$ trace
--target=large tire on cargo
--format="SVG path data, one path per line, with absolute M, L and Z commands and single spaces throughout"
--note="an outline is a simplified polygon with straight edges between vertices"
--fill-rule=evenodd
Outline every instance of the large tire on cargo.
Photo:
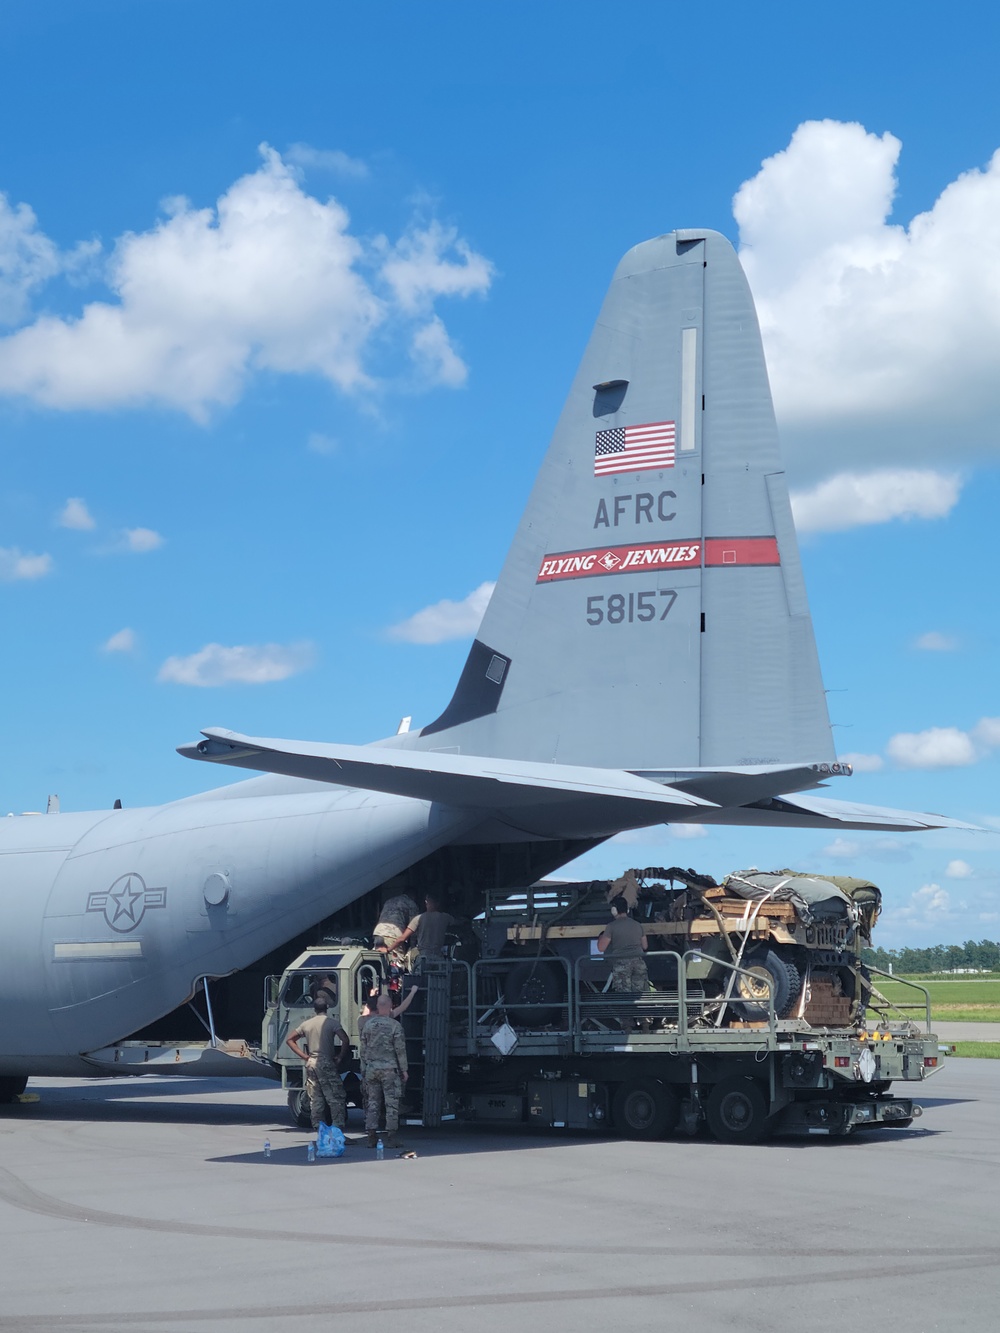
M 615 1129 L 626 1138 L 642 1140 L 657 1139 L 672 1131 L 677 1125 L 680 1109 L 679 1100 L 671 1087 L 655 1079 L 640 1079 L 621 1084 L 615 1092 L 612 1104 L 612 1118 Z
M 558 963 L 544 958 L 514 962 L 502 981 L 507 1017 L 512 1023 L 525 1027 L 543 1027 L 565 1021 L 566 1012 L 562 1004 L 565 1000 L 565 971 Z
M 28 1080 L 27 1076 L 2 1076 L 0 1080 L 0 1104 L 5 1104 L 13 1102 L 23 1093 L 27 1085 Z
M 311 1129 L 312 1125 L 309 1098 L 304 1089 L 291 1089 L 288 1094 L 287 1102 L 290 1115 L 294 1124 L 303 1129 Z
M 773 1128 L 773 1120 L 768 1115 L 767 1097 L 758 1081 L 748 1077 L 733 1077 L 716 1084 L 709 1096 L 706 1108 L 706 1119 L 711 1132 L 718 1141 L 733 1143 L 755 1143 L 761 1141 Z
M 757 1021 L 769 1018 L 769 986 L 774 998 L 774 1011 L 777 1018 L 788 1017 L 801 993 L 801 976 L 795 963 L 772 948 L 763 946 L 748 952 L 742 964 L 743 972 L 736 975 L 732 991 L 733 1008 L 744 1020 Z

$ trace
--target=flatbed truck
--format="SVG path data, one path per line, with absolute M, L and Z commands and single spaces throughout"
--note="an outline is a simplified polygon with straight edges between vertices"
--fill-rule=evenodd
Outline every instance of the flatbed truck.
M 805 1003 L 777 1013 L 774 981 L 744 948 L 739 962 L 667 928 L 657 936 L 650 922 L 649 989 L 635 995 L 612 992 L 610 963 L 594 947 L 600 931 L 591 885 L 497 896 L 476 924 L 477 949 L 455 947 L 451 957 L 419 960 L 416 971 L 401 978 L 400 998 L 415 983 L 420 990 L 402 1018 L 411 1072 L 403 1109 L 405 1122 L 435 1127 L 447 1120 L 599 1131 L 644 1140 L 706 1128 L 721 1142 L 757 1142 L 769 1134 L 844 1135 L 881 1126 L 906 1127 L 921 1114 L 915 1088 L 940 1067 L 939 1042 L 932 1032 L 929 992 L 913 983 L 914 1004 L 893 1006 L 877 991 L 878 970 L 853 968 L 864 994 L 851 1003 L 851 1020 L 830 1024 L 831 1011 Z M 310 994 L 321 979 L 335 982 L 340 1022 L 353 1044 L 347 1098 L 361 1104 L 357 1055 L 361 1009 L 372 993 L 395 984 L 386 955 L 359 941 L 320 941 L 267 980 L 261 1054 L 279 1068 L 293 1118 L 308 1125 L 301 1063 L 288 1049 L 285 1038 L 312 1011 Z M 852 952 L 816 954 L 829 976 L 858 958 L 856 940 Z M 757 913 L 737 937 L 770 929 Z M 908 1085 L 902 1095 L 890 1089 L 895 1083 Z

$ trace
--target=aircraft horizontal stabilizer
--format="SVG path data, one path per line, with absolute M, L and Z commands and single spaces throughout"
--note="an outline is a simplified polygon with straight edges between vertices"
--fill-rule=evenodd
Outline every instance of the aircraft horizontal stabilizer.
M 478 756 L 249 737 L 222 728 L 203 730 L 204 740 L 177 748 L 186 758 L 474 809 L 527 832 L 546 837 L 603 837 L 629 829 L 674 822 L 911 831 L 942 827 L 972 829 L 976 826 L 934 815 L 786 794 L 801 787 L 822 785 L 822 778 L 851 771 L 846 765 L 734 766 L 726 769 L 658 771 L 654 776 L 614 769 L 508 760 Z
M 526 832 L 548 837 L 607 836 L 621 830 L 674 821 L 699 819 L 702 811 L 716 808 L 712 801 L 621 770 L 509 760 L 462 755 L 248 737 L 223 729 L 211 728 L 202 732 L 206 740 L 177 748 L 184 757 L 480 810 Z
M 980 826 L 932 813 L 906 811 L 810 796 L 795 795 L 794 797 L 779 797 L 739 807 L 738 818 L 720 819 L 711 814 L 704 817 L 705 823 L 734 823 L 765 826 L 832 828 L 866 831 L 921 832 L 933 829 L 949 829 L 980 832 L 986 831 Z

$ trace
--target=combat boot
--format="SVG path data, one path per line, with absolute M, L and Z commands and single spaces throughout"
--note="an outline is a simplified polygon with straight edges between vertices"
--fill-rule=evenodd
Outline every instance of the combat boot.
M 367 1147 L 374 1150 L 377 1146 L 378 1138 L 378 1131 L 369 1131 L 367 1134 Z
M 404 1146 L 396 1133 L 389 1133 L 385 1142 L 387 1147 L 395 1149 L 401 1148 Z

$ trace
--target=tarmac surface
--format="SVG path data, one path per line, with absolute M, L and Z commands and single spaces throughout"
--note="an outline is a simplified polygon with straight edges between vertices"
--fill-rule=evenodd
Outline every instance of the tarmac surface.
M 918 1332 L 993 1325 L 1000 1292 L 1000 1061 L 955 1060 L 921 1087 L 924 1116 L 910 1129 L 884 1129 L 844 1139 L 774 1140 L 762 1147 L 723 1146 L 705 1137 L 646 1143 L 546 1132 L 459 1128 L 406 1132 L 415 1161 L 349 1147 L 343 1159 L 306 1163 L 306 1134 L 287 1123 L 281 1092 L 270 1084 L 157 1078 L 92 1082 L 33 1080 L 39 1103 L 0 1111 L 0 1330 L 117 1330 L 231 1333 L 250 1330 L 395 1328 L 404 1333 L 654 1330 L 836 1333 L 875 1325 Z

